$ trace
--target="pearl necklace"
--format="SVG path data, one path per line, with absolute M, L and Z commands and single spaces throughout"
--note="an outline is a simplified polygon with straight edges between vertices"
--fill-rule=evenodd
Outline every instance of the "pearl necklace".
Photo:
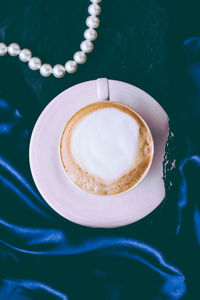
M 77 51 L 74 55 L 72 60 L 67 61 L 64 66 L 60 64 L 57 64 L 53 67 L 47 63 L 42 64 L 41 59 L 37 57 L 32 57 L 32 52 L 27 48 L 20 50 L 20 46 L 16 43 L 12 43 L 8 46 L 4 43 L 0 43 L 0 56 L 6 55 L 7 53 L 12 56 L 19 56 L 19 59 L 23 62 L 27 62 L 30 69 L 33 70 L 39 70 L 42 76 L 47 77 L 53 74 L 56 78 L 60 78 L 64 76 L 66 71 L 68 73 L 73 73 L 77 70 L 78 64 L 84 64 L 87 59 L 86 53 L 92 52 L 94 48 L 93 42 L 97 37 L 97 32 L 95 29 L 99 27 L 100 21 L 97 16 L 101 13 L 101 8 L 98 4 L 102 0 L 90 0 L 92 3 L 88 8 L 89 15 L 86 20 L 86 24 L 89 28 L 85 30 L 84 35 L 85 40 L 81 42 L 80 47 L 81 51 Z

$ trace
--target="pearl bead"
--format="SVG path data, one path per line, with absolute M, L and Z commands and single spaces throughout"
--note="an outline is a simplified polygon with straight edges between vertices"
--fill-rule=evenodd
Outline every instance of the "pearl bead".
M 96 30 L 92 28 L 89 28 L 85 30 L 84 35 L 85 39 L 87 40 L 94 41 L 97 37 L 97 31 Z
M 103 0 L 89 0 L 93 3 L 99 3 Z
M 58 64 L 54 66 L 53 69 L 53 74 L 56 78 L 60 78 L 64 76 L 65 74 L 65 69 L 63 65 L 59 64 Z
M 70 60 L 66 62 L 65 67 L 65 68 L 68 73 L 74 73 L 77 69 L 77 63 L 75 61 L 71 60 Z
M 8 47 L 8 53 L 12 56 L 17 56 L 20 52 L 20 46 L 16 43 L 11 43 Z
M 45 77 L 49 77 L 52 73 L 52 66 L 51 65 L 46 63 L 47 64 L 43 64 L 40 68 L 40 74 Z
M 101 12 L 101 7 L 99 5 L 94 3 L 95 4 L 91 4 L 88 8 L 88 11 L 90 15 L 98 16 Z
M 84 64 L 86 62 L 87 58 L 86 54 L 84 52 L 80 51 L 79 51 L 75 53 L 73 57 L 75 62 L 79 64 Z
M 24 49 L 20 51 L 19 55 L 19 59 L 23 62 L 28 62 L 31 58 L 32 54 L 30 50 L 28 49 Z
M 0 56 L 2 56 L 6 55 L 7 51 L 7 47 L 4 43 L 0 43 Z
M 94 16 L 89 16 L 88 18 L 87 16 L 86 23 L 86 24 L 88 27 L 95 28 L 99 27 L 100 21 L 98 17 Z
M 32 70 L 36 70 L 40 69 L 41 65 L 41 60 L 37 57 L 32 57 L 29 61 L 29 63 L 28 64 L 30 69 Z
M 80 46 L 81 50 L 85 53 L 89 53 L 93 51 L 92 50 L 94 49 L 93 43 L 92 42 L 88 40 L 84 40 L 81 44 Z

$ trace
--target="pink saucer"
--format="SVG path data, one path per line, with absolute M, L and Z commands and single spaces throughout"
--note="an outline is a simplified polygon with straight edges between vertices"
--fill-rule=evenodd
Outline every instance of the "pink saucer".
M 108 80 L 106 78 L 86 82 L 76 85 L 66 90 L 53 99 L 44 110 L 38 119 L 33 131 L 30 144 L 30 151 L 29 155 L 31 171 L 36 185 L 41 194 L 48 204 L 58 213 L 69 220 L 79 224 L 91 227 L 99 227 L 110 228 L 122 226 L 132 223 L 144 217 L 154 210 L 162 201 L 165 196 L 165 191 L 163 179 L 163 168 L 162 164 L 165 152 L 165 146 L 169 132 L 168 117 L 166 113 L 160 105 L 148 94 L 134 86 L 120 81 Z M 89 104 L 100 100 L 109 100 L 122 103 L 132 108 L 141 115 L 143 119 L 147 122 L 153 136 L 154 142 L 154 158 L 150 170 L 144 180 L 137 186 L 131 190 L 125 193 L 113 196 L 99 196 L 86 193 L 73 184 L 66 174 L 61 162 L 59 150 L 61 135 L 68 120 L 76 111 Z

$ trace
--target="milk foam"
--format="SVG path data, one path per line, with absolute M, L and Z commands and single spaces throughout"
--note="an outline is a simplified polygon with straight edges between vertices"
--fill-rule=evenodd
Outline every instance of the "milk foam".
M 89 174 L 101 177 L 103 179 L 108 182 L 111 182 L 122 176 L 133 167 L 137 157 L 139 142 L 139 128 L 138 124 L 134 118 L 118 109 L 114 108 L 106 107 L 94 111 L 85 116 L 77 125 L 72 134 L 71 141 L 71 149 L 72 155 L 77 164 L 84 170 L 88 171 Z

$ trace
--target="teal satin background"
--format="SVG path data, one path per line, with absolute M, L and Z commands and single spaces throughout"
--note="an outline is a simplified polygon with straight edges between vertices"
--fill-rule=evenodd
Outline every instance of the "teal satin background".
M 198 300 L 200 296 L 199 284 L 200 248 L 200 206 L 199 202 L 200 148 L 199 136 L 200 106 L 200 40 L 195 17 L 196 7 L 191 3 L 188 9 L 183 2 L 180 13 L 178 1 L 166 4 L 161 1 L 127 1 L 103 1 L 102 6 L 102 24 L 99 30 L 99 39 L 95 42 L 96 50 L 88 58 L 88 62 L 73 75 L 68 75 L 62 79 L 43 79 L 37 72 L 33 72 L 15 58 L 0 58 L 0 245 L 0 300 L 24 300 L 28 299 L 117 300 L 174 300 L 183 299 Z M 136 223 L 122 228 L 112 229 L 95 229 L 79 226 L 64 219 L 58 215 L 49 207 L 36 190 L 29 168 L 28 151 L 30 137 L 35 121 L 46 104 L 58 93 L 76 83 L 99 77 L 107 77 L 124 81 L 137 85 L 153 95 L 164 107 L 171 118 L 171 128 L 175 135 L 174 143 L 168 149 L 170 159 L 177 158 L 177 169 L 172 175 L 168 167 L 166 177 L 166 199 L 151 215 Z M 51 63 L 62 63 L 79 44 L 84 27 L 83 22 L 87 13 L 88 1 L 55 1 L 44 2 L 37 0 L 29 3 L 12 1 L 3 5 L 0 14 L 1 39 L 7 43 L 14 40 L 40 54 Z M 76 12 L 77 16 L 74 20 L 69 11 Z M 41 15 L 48 13 L 43 22 Z M 68 34 L 68 41 L 62 38 Z M 190 22 L 185 24 L 186 16 Z M 55 42 L 59 44 L 62 49 L 56 46 Z

